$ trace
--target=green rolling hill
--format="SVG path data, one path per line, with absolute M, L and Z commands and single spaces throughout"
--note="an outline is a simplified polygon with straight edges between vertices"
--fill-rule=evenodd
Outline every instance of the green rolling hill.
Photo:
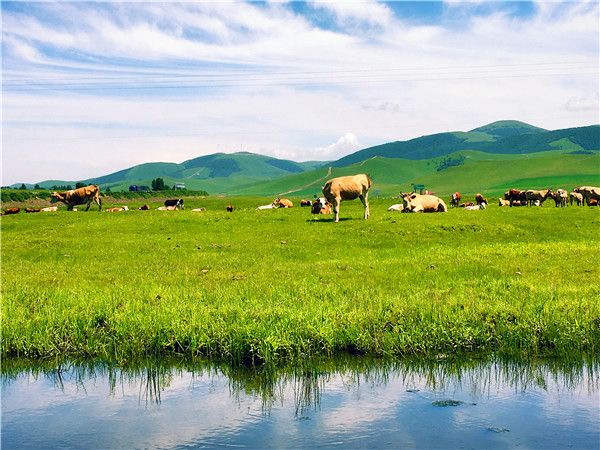
M 58 185 L 74 185 L 76 181 L 99 184 L 102 189 L 125 190 L 133 184 L 150 186 L 152 178 L 162 177 L 168 186 L 183 182 L 189 190 L 205 190 L 211 194 L 244 195 L 274 195 L 282 193 L 305 196 L 320 192 L 321 186 L 327 178 L 361 172 L 370 173 L 375 181 L 375 190 L 382 194 L 396 194 L 401 190 L 410 190 L 411 183 L 424 184 L 432 191 L 447 193 L 456 190 L 467 192 L 483 191 L 499 191 L 509 186 L 539 188 L 562 185 L 566 187 L 577 184 L 600 184 L 600 125 L 554 130 L 547 130 L 517 121 L 499 121 L 465 132 L 438 133 L 409 140 L 393 142 L 364 149 L 329 163 L 320 161 L 296 162 L 245 152 L 228 154 L 220 153 L 203 156 L 179 163 L 154 162 L 142 164 L 93 179 L 65 181 L 51 180 L 39 183 L 43 188 Z
M 413 184 L 423 184 L 430 190 L 445 196 L 457 190 L 466 194 L 472 194 L 479 192 L 496 195 L 510 187 L 521 188 L 543 188 L 547 187 L 571 189 L 576 185 L 600 185 L 600 153 L 596 152 L 589 154 L 571 154 L 562 150 L 524 154 L 493 154 L 470 150 L 457 152 L 447 156 L 423 160 L 375 157 L 349 166 L 325 168 L 239 188 L 237 193 L 247 195 L 267 195 L 274 196 L 280 194 L 299 197 L 311 197 L 315 194 L 319 194 L 321 187 L 328 178 L 358 173 L 369 173 L 374 180 L 373 193 L 388 196 L 411 190 Z M 449 157 L 464 161 L 461 165 L 439 169 L 444 160 Z

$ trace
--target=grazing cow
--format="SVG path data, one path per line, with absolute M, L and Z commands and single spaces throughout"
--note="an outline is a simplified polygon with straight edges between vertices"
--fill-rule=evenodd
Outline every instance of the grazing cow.
M 226 206 L 226 211 L 229 212 L 233 212 L 234 210 L 234 206 L 230 204 Z
M 58 208 L 57 206 L 51 206 L 53 207 L 49 207 L 41 208 L 40 212 L 55 212 L 59 209 Z
M 551 189 L 547 189 L 543 190 L 528 190 L 525 192 L 526 196 L 526 201 L 530 207 L 531 206 L 541 206 L 547 198 L 552 197 L 553 193 Z M 538 205 L 534 204 L 537 200 L 539 203 Z
M 396 211 L 403 212 L 404 208 L 404 204 L 393 204 L 395 205 L 391 205 L 388 209 L 388 211 Z
M 487 201 L 483 196 L 481 193 L 477 193 L 475 197 L 476 205 L 480 205 L 485 204 L 486 206 L 488 202 Z
M 588 206 L 598 206 L 600 205 L 600 201 L 596 199 L 589 199 L 588 202 Z
M 101 209 L 100 188 L 96 185 L 91 185 L 59 193 L 54 191 L 51 195 L 51 203 L 61 202 L 64 203 L 69 211 L 73 210 L 75 205 L 80 205 L 87 204 L 86 211 L 88 211 L 92 202 L 95 202 L 99 207 L 99 212 Z
M 264 210 L 276 208 L 276 207 L 272 202 L 271 204 L 259 206 L 255 209 L 260 210 Z
M 486 208 L 486 204 L 488 203 L 482 203 L 477 205 L 473 205 L 465 207 L 464 210 L 471 210 L 469 211 L 478 210 L 482 210 Z
M 504 198 L 510 202 L 509 204 L 512 208 L 512 206 L 524 206 L 527 202 L 526 192 L 518 189 L 511 189 L 506 192 Z
M 157 208 L 157 210 L 162 211 L 174 211 L 178 209 L 177 206 L 173 205 L 174 206 L 162 206 Z
M 325 198 L 321 197 L 316 199 L 312 202 L 311 213 L 314 214 L 331 214 L 332 210 L 331 205 Z
M 40 212 L 40 208 L 26 208 L 25 211 L 27 213 L 36 213 Z
M 461 198 L 461 194 L 458 192 L 456 192 L 452 194 L 450 203 L 452 207 L 456 207 L 459 205 Z
M 510 204 L 510 202 L 509 201 L 502 198 L 498 198 L 498 206 L 501 207 L 509 206 Z
M 574 201 L 575 202 L 577 206 L 583 206 L 584 202 L 583 195 L 579 193 L 575 192 L 570 192 L 569 196 L 570 200 L 570 205 L 572 206 Z
M 447 212 L 447 207 L 443 200 L 436 196 L 427 194 L 423 195 L 418 194 L 414 193 L 403 193 L 402 195 L 404 202 L 404 210 L 408 212 Z
M 16 207 L 11 207 L 13 208 L 7 208 L 6 210 L 2 211 L 1 215 L 9 215 L 16 214 L 20 212 L 20 208 Z
M 598 201 L 600 198 L 600 188 L 592 186 L 582 186 L 574 189 L 573 191 L 582 195 L 584 204 L 587 203 L 588 206 L 594 206 L 590 204 L 590 200 L 594 199 Z
M 562 189 L 557 189 L 552 195 L 552 197 L 555 202 L 555 206 L 558 207 L 566 207 L 568 204 L 568 194 L 566 190 Z
M 176 199 L 169 199 L 165 200 L 164 205 L 165 207 L 169 207 L 174 206 L 178 209 L 184 209 L 184 200 L 180 198 Z
M 289 208 L 293 207 L 293 202 L 286 198 L 281 198 L 277 197 L 273 202 L 273 205 L 277 208 Z
M 467 207 L 474 206 L 474 203 L 472 202 L 467 202 L 460 204 L 459 207 L 463 208 Z
M 310 207 L 312 206 L 312 202 L 310 200 L 306 200 L 304 199 L 300 201 L 300 206 L 303 207 Z
M 196 208 L 192 209 L 192 212 L 202 212 L 206 211 L 206 208 L 202 207 L 198 208 Z
M 138 208 L 138 210 L 146 211 L 144 210 L 150 210 L 150 209 L 149 205 L 145 204 Z
M 128 206 L 124 206 L 120 207 L 116 207 L 108 208 L 105 210 L 108 212 L 116 212 L 129 211 Z
M 368 191 L 372 184 L 372 180 L 368 174 L 358 174 L 358 175 L 338 177 L 327 181 L 322 189 L 325 198 L 333 207 L 335 217 L 334 221 L 339 223 L 339 214 L 340 204 L 342 200 L 353 200 L 359 197 L 364 207 L 364 218 L 368 219 L 370 215 L 368 200 Z

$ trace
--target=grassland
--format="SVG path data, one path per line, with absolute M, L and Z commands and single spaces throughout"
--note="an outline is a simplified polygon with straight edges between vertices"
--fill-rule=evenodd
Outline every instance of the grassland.
M 385 211 L 392 199 L 372 199 L 372 218 L 364 222 L 359 202 L 343 203 L 340 223 L 334 225 L 329 218 L 311 216 L 307 209 L 257 211 L 253 208 L 270 200 L 247 197 L 186 200 L 186 208 L 205 206 L 206 212 L 133 211 L 111 214 L 97 211 L 6 216 L 2 218 L 2 356 L 41 358 L 56 356 L 100 357 L 119 361 L 141 356 L 192 355 L 240 363 L 290 360 L 311 356 L 351 353 L 378 355 L 461 353 L 491 351 L 502 355 L 596 353 L 600 350 L 600 271 L 598 260 L 600 213 L 596 208 L 503 208 L 493 207 L 481 212 L 453 210 L 445 214 L 399 214 Z M 236 208 L 233 214 L 223 211 L 230 201 Z

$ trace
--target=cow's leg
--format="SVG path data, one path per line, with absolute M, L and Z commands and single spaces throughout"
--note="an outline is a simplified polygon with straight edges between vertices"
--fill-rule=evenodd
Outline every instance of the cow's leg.
M 88 200 L 87 205 L 85 211 L 87 212 L 89 209 L 91 205 L 91 200 Z
M 368 219 L 370 215 L 368 200 L 368 192 L 367 192 L 363 194 L 365 195 L 360 195 L 359 198 L 361 201 L 364 207 L 364 219 Z
M 102 205 L 101 199 L 102 198 L 99 197 L 95 198 L 95 202 L 97 203 L 99 207 L 99 211 L 101 211 Z
M 341 200 L 341 198 L 337 197 L 336 197 L 333 202 L 334 218 L 334 222 L 339 222 L 339 211 Z

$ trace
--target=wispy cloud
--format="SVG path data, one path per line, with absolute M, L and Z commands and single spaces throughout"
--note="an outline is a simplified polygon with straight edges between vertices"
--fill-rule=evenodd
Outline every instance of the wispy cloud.
M 590 93 L 598 93 L 598 2 L 548 3 L 507 2 L 447 4 L 444 12 L 429 16 L 417 7 L 410 18 L 395 3 L 363 2 L 255 3 L 236 2 L 184 3 L 102 3 L 84 2 L 3 4 L 3 183 L 51 178 L 76 179 L 98 175 L 124 166 L 155 159 L 177 161 L 216 151 L 248 150 L 297 159 L 328 159 L 356 149 L 357 144 L 366 146 L 450 129 L 466 131 L 493 120 L 514 118 L 552 129 L 598 122 L 598 107 Z M 48 165 L 23 164 L 22 154 L 28 153 L 32 161 L 46 159 Z

